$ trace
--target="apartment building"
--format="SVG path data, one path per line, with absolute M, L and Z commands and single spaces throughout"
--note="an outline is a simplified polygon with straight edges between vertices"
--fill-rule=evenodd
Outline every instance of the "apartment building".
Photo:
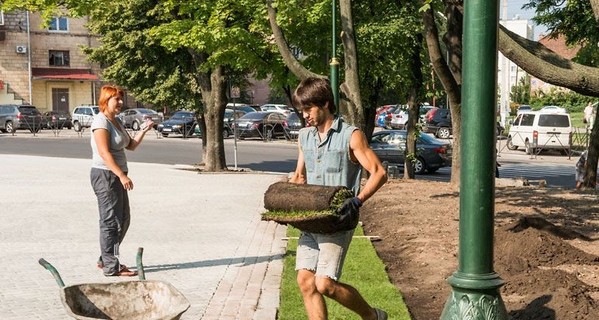
M 82 51 L 81 47 L 97 45 L 98 38 L 90 34 L 85 26 L 86 20 L 63 17 L 53 19 L 48 27 L 42 27 L 42 20 L 38 13 L 21 11 L 17 12 L 0 12 L 0 103 L 34 104 L 41 112 L 52 110 L 72 111 L 77 105 L 88 104 L 95 104 L 98 89 L 101 85 L 99 66 L 90 63 Z
M 498 70 L 499 106 L 500 123 L 505 126 L 506 120 L 510 113 L 510 105 L 512 102 L 510 95 L 513 86 L 517 85 L 522 78 L 526 77 L 527 73 L 517 65 L 506 57 L 500 52 L 498 52 Z M 517 17 L 512 20 L 500 20 L 499 22 L 506 28 L 522 37 L 532 40 L 534 35 L 534 26 L 531 25 L 529 20 L 524 20 Z

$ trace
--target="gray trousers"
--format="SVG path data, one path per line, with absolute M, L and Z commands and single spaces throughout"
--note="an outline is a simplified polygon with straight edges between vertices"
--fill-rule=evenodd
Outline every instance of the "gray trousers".
M 103 271 L 105 275 L 114 275 L 120 270 L 120 266 L 118 258 L 119 250 L 119 246 L 123 239 L 128 229 L 130 222 L 130 211 L 128 194 L 122 185 L 119 178 L 112 171 L 95 168 L 92 168 L 90 173 L 91 185 L 97 197 L 99 212 L 100 242 L 101 253 L 100 260 L 103 265 Z

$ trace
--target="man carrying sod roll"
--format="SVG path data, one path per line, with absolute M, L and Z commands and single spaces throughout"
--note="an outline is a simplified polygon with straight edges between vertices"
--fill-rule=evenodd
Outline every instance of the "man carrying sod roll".
M 323 78 L 307 78 L 300 83 L 292 96 L 293 104 L 303 115 L 309 127 L 300 130 L 298 139 L 299 151 L 297 167 L 289 182 L 329 186 L 344 186 L 353 190 L 355 197 L 346 200 L 338 210 L 338 232 L 324 234 L 302 231 L 298 244 L 296 259 L 297 280 L 308 316 L 310 320 L 327 319 L 327 311 L 324 296 L 331 298 L 356 313 L 364 320 L 387 320 L 387 315 L 384 311 L 371 307 L 356 289 L 339 281 L 346 253 L 349 247 L 354 231 L 359 219 L 359 207 L 369 198 L 387 181 L 386 173 L 379 159 L 370 148 L 363 132 L 356 127 L 349 125 L 336 115 L 333 94 L 328 80 Z M 369 176 L 364 187 L 360 189 L 361 168 L 368 170 Z

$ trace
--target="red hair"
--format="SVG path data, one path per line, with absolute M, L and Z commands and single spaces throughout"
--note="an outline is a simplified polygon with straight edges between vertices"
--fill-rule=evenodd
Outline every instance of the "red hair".
M 124 96 L 124 91 L 120 87 L 113 85 L 104 85 L 101 89 L 99 100 L 98 102 L 99 106 L 99 110 L 103 112 L 107 109 L 109 99 L 116 96 L 116 97 L 123 98 Z

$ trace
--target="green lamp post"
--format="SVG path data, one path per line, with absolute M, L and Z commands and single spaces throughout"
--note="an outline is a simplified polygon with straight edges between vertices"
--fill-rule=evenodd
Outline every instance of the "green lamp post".
M 331 87 L 333 91 L 334 101 L 336 106 L 339 107 L 339 62 L 336 56 L 336 4 L 335 0 L 332 0 L 332 52 L 330 66 L 330 79 Z
M 507 312 L 498 289 L 504 282 L 493 270 L 494 207 L 495 133 L 495 121 L 498 17 L 499 5 L 498 0 L 469 0 L 464 2 L 462 111 L 460 199 L 459 245 L 458 269 L 448 280 L 453 290 L 445 305 L 441 319 L 470 319 L 474 320 L 493 319 L 507 319 Z

